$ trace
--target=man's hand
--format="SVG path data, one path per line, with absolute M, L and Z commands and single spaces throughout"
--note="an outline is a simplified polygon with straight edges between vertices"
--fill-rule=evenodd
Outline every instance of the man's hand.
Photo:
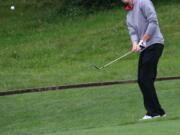
M 139 52 L 140 51 L 141 51 L 145 49 L 146 47 L 146 42 L 142 40 L 140 40 L 140 43 L 139 41 L 138 45 L 140 48 Z
M 134 41 L 132 48 L 132 52 L 139 52 L 141 49 L 139 45 L 135 42 Z
M 143 37 L 143 41 L 148 41 L 151 37 L 149 35 L 145 34 Z

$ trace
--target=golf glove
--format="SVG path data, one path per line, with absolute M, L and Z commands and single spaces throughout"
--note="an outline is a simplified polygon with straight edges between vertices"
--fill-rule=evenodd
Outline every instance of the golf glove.
M 140 42 L 138 44 L 141 49 L 140 51 L 143 51 L 146 47 L 146 42 L 142 40 L 140 40 Z

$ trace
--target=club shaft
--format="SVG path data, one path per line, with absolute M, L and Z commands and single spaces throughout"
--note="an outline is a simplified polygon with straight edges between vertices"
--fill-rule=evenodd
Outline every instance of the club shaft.
M 122 56 L 106 64 L 102 67 L 100 69 L 104 68 L 112 64 L 121 59 L 122 59 L 127 56 L 131 54 L 133 52 L 131 51 L 128 52 Z

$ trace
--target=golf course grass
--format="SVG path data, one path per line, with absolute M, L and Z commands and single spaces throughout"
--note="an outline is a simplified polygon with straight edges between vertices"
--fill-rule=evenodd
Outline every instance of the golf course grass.
M 139 120 L 145 113 L 142 102 L 142 97 L 137 86 L 138 85 L 120 85 L 108 87 L 73 90 L 61 91 L 42 93 L 27 94 L 14 96 L 0 97 L 0 110 L 1 114 L 0 121 L 0 127 L 1 135 L 11 135 L 12 133 L 15 135 L 37 135 L 41 134 L 46 135 L 57 135 L 55 134 L 69 135 L 73 134 L 80 135 L 86 134 L 91 135 L 103 134 L 107 135 L 128 134 L 126 135 L 137 134 L 150 134 L 161 135 L 176 134 L 180 132 L 179 125 L 180 127 L 180 110 L 179 106 L 180 100 L 179 101 L 180 93 L 179 89 L 180 87 L 180 81 L 165 81 L 156 83 L 160 100 L 167 113 L 167 118 L 144 122 Z
M 156 121 L 149 123 L 141 123 L 129 125 L 113 127 L 100 128 L 94 129 L 83 130 L 75 132 L 71 132 L 57 133 L 57 135 L 59 134 L 66 135 L 122 135 L 120 134 L 125 135 L 153 135 L 151 134 L 158 135 L 167 135 L 171 134 L 175 135 L 179 135 L 180 130 L 179 129 L 180 124 L 180 120 L 168 120 L 166 121 Z
M 57 17 L 55 18 L 49 23 L 40 18 L 45 14 L 37 11 L 32 12 L 30 9 L 25 10 L 23 7 L 17 7 L 15 11 L 10 11 L 7 6 L 0 9 L 1 22 L 0 37 L 0 91 L 36 87 L 40 87 L 76 83 L 80 83 L 115 80 L 136 79 L 138 54 L 135 53 L 121 61 L 104 70 L 99 72 L 92 67 L 92 65 L 100 66 L 120 56 L 130 50 L 131 46 L 125 21 L 126 16 L 126 12 L 119 8 L 114 9 L 107 11 L 103 11 L 87 16 L 78 17 L 74 19 Z M 159 76 L 175 76 L 180 74 L 180 62 L 176 62 L 180 60 L 180 52 L 179 48 L 180 44 L 179 40 L 180 34 L 180 13 L 179 11 L 180 5 L 178 2 L 176 6 L 169 4 L 161 4 L 157 6 L 157 11 L 162 32 L 164 35 L 166 40 L 164 53 L 160 62 L 159 69 Z
M 74 18 L 64 18 L 59 16 L 48 18 L 47 11 L 32 9 L 19 4 L 13 12 L 9 10 L 9 5 L 0 5 L 0 87 L 0 91 L 28 88 L 52 86 L 57 85 L 107 81 L 117 80 L 136 79 L 137 73 L 138 54 L 135 53 L 105 69 L 100 71 L 95 70 L 92 65 L 100 66 L 122 55 L 131 49 L 131 45 L 125 21 L 126 16 L 126 12 L 119 8 L 99 12 L 86 16 L 81 16 Z M 53 91 L 0 97 L 0 135 L 153 135 L 179 135 L 180 131 L 180 89 L 180 80 L 170 81 L 156 82 L 157 90 L 161 103 L 167 114 L 166 118 L 147 121 L 138 121 L 146 113 L 143 106 L 142 97 L 137 84 L 123 85 L 118 85 L 106 87 L 81 89 L 73 89 L 62 91 Z M 180 76 L 180 43 L 179 39 L 180 35 L 180 2 L 174 4 L 170 2 L 168 4 L 164 3 L 156 5 L 160 26 L 165 39 L 165 49 L 159 64 L 158 73 L 158 77 L 169 76 Z

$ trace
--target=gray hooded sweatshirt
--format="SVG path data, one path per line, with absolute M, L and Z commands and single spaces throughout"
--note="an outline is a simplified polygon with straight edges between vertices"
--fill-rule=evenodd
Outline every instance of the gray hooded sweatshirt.
M 150 1 L 152 0 L 133 0 L 134 8 L 128 12 L 127 19 L 127 23 L 130 37 L 131 37 L 132 42 L 136 42 L 138 43 L 143 37 L 145 33 L 151 37 L 150 40 L 147 41 L 147 47 L 156 43 L 159 43 L 164 45 L 164 39 L 159 27 L 159 25 L 155 9 L 153 3 Z

